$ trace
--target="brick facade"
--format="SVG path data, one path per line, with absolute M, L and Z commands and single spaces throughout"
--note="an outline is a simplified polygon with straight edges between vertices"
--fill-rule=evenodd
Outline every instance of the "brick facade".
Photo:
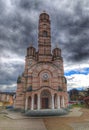
M 18 78 L 17 83 L 17 88 L 15 106 L 17 108 L 19 108 L 27 110 L 30 109 L 32 110 L 37 109 L 59 109 L 62 107 L 67 107 L 68 103 L 68 99 L 67 88 L 66 78 L 64 76 L 63 59 L 61 56 L 61 49 L 57 47 L 55 49 L 51 50 L 51 32 L 50 19 L 49 15 L 45 12 L 42 12 L 39 17 L 38 36 L 38 51 L 32 46 L 28 47 L 27 50 L 27 54 L 25 60 L 25 68 L 24 72 L 21 77 Z

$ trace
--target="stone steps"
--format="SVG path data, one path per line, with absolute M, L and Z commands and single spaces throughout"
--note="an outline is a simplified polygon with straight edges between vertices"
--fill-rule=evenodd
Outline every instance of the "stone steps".
M 49 109 L 35 110 L 28 110 L 25 114 L 25 116 L 35 116 L 33 117 L 38 116 L 40 116 L 38 117 L 43 116 L 58 116 L 67 114 L 69 112 L 67 110 L 60 108 L 62 109 L 57 109 L 51 110 L 53 109 Z

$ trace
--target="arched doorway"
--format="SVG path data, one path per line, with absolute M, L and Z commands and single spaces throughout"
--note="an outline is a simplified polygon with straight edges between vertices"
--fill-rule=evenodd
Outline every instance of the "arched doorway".
M 44 109 L 49 109 L 50 107 L 51 97 L 51 93 L 47 90 L 43 90 L 41 94 L 41 108 Z
M 62 108 L 63 107 L 62 96 L 60 96 L 60 107 Z
M 56 110 L 57 106 L 57 94 L 54 94 L 54 107 Z
M 31 96 L 29 96 L 28 99 L 28 108 L 26 109 L 31 109 Z
M 37 109 L 37 94 L 35 94 L 34 97 L 34 109 Z

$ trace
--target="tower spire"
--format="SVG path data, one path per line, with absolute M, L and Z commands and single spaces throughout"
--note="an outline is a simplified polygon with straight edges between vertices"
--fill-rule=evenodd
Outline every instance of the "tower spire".
M 40 14 L 39 21 L 39 26 L 38 30 L 39 28 L 38 33 L 38 45 L 39 55 L 39 59 L 40 61 L 44 61 L 46 58 L 48 60 L 51 55 L 51 35 L 50 20 L 49 16 L 44 10 L 43 13 Z

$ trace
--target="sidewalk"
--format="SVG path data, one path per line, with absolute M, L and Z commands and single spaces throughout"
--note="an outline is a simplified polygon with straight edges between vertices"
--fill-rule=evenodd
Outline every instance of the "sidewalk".
M 6 117 L 10 118 L 10 119 L 13 119 L 13 120 L 19 120 L 19 119 L 41 119 L 41 117 L 28 117 L 23 115 L 20 112 L 12 112 L 10 111 L 10 112 L 9 111 L 7 112 L 8 114 L 6 115 Z M 81 108 L 73 108 L 73 109 L 70 109 L 70 112 L 67 115 L 62 115 L 60 117 L 80 117 L 83 114 L 83 112 L 79 110 L 81 110 Z M 45 117 L 42 117 L 42 118 L 45 118 Z M 48 116 L 50 118 L 50 116 Z M 46 118 L 47 118 L 47 117 Z
M 14 112 L 9 112 L 7 111 L 8 114 L 5 115 L 3 119 L 2 117 L 0 120 L 0 130 L 46 130 L 46 128 L 42 119 L 38 119 L 26 117 L 21 114 L 22 113 L 16 112 L 18 113 Z
M 69 114 L 61 116 L 62 117 L 79 117 L 84 113 L 80 111 L 82 109 L 80 108 L 73 108 L 72 110 L 71 108 Z
M 45 126 L 43 122 L 43 120 L 39 119 L 24 119 L 26 120 L 23 119 L 21 120 L 12 120 L 14 121 L 10 120 L 0 121 L 0 130 L 46 130 Z
M 4 112 L 8 114 L 5 114 L 5 117 L 0 119 L 0 130 L 47 130 L 43 121 L 44 117 L 42 120 L 41 118 L 29 117 L 23 116 L 20 112 L 16 112 L 6 111 Z M 84 113 L 80 111 L 82 109 L 80 108 L 72 108 L 74 109 L 70 109 L 70 111 L 68 115 L 60 116 L 61 117 L 67 117 L 65 118 L 70 117 L 78 117 L 82 115 Z M 82 128 L 80 127 L 78 127 L 78 125 L 80 126 L 80 124 L 73 123 L 69 125 L 73 128 L 75 129 L 73 130 L 79 130 L 77 128 L 79 128 Z M 54 117 L 48 117 L 49 119 L 52 118 L 52 122 L 54 122 L 53 119 L 54 121 Z M 87 124 L 86 126 L 86 130 L 87 130 Z M 61 118 L 56 118 L 59 119 Z M 88 127 L 89 129 L 89 126 Z

